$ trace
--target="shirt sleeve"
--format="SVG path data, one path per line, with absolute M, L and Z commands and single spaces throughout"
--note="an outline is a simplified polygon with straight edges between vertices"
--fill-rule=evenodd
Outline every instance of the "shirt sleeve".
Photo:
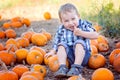
M 96 31 L 95 30 L 92 25 L 93 24 L 87 21 L 84 21 L 84 30 L 90 32 Z
M 59 42 L 60 42 L 61 37 L 62 33 L 62 26 L 59 26 L 59 27 L 54 37 L 53 44 L 53 46 L 52 46 L 55 51 L 57 51 Z

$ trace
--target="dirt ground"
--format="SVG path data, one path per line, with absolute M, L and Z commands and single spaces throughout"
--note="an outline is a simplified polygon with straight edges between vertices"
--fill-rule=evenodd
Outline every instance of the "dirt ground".
M 28 29 L 26 26 L 24 26 L 20 28 L 14 30 L 17 32 L 17 37 L 19 37 L 23 32 L 27 32 L 26 31 L 31 29 L 32 28 L 35 32 L 39 32 L 42 28 L 46 30 L 47 31 L 52 34 L 52 37 L 54 37 L 54 35 L 57 29 L 57 27 L 60 23 L 58 19 L 53 19 L 46 21 L 47 20 L 37 21 L 33 21 L 32 20 L 31 25 Z M 103 54 L 105 56 L 107 61 L 105 66 L 103 66 L 111 70 L 113 73 L 115 77 L 115 80 L 120 80 L 120 74 L 115 71 L 113 67 L 109 64 L 108 57 L 108 56 L 113 49 L 115 47 L 113 46 L 116 40 L 114 39 L 107 39 L 109 40 L 109 44 L 110 48 L 108 52 L 104 53 L 100 53 Z M 90 69 L 87 65 L 83 70 L 82 76 L 87 80 L 90 80 L 92 74 L 94 70 L 95 69 Z M 54 72 L 50 71 L 48 67 L 46 65 L 47 70 L 47 74 L 44 80 L 67 80 L 67 78 L 64 78 L 60 79 L 61 78 L 57 79 L 59 78 L 54 78 Z M 41 47 L 45 49 L 46 53 L 47 52 L 51 49 L 52 45 L 52 40 L 51 40 L 47 43 L 48 44 L 42 47 L 41 45 Z M 8 39 L 1 40 L 0 38 L 0 42 L 5 43 L 5 41 Z M 32 46 L 34 45 L 32 44 L 31 43 L 29 47 L 27 47 L 28 49 Z M 9 66 L 8 66 L 8 68 L 13 68 Z

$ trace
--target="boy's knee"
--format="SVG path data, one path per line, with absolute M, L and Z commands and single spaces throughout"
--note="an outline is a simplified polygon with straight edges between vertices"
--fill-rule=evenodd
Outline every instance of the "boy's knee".
M 65 47 L 61 45 L 57 48 L 60 49 L 65 49 Z

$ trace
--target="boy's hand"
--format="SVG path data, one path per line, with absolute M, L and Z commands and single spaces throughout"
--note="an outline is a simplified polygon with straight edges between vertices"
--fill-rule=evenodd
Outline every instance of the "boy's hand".
M 48 58 L 50 56 L 55 55 L 54 51 L 50 51 L 49 53 L 45 54 L 44 58 L 45 57 Z
M 79 36 L 81 32 L 81 30 L 75 26 L 74 27 L 74 32 L 73 30 L 74 35 Z

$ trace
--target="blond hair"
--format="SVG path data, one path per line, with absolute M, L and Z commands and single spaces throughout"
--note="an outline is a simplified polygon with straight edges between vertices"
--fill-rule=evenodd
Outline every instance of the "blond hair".
M 65 3 L 67 4 L 62 5 L 59 10 L 58 13 L 60 20 L 61 18 L 61 13 L 72 12 L 74 10 L 77 14 L 78 16 L 79 14 L 77 9 L 73 4 L 69 3 Z

